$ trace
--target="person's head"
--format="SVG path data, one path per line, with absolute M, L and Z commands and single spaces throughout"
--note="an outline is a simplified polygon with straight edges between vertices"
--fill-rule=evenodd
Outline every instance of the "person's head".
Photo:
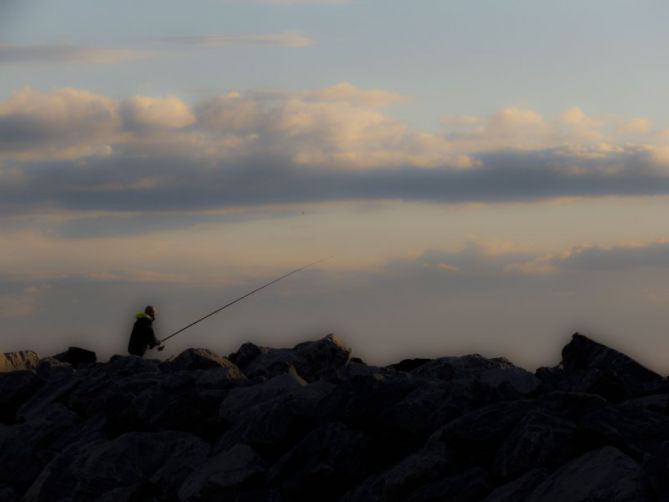
M 148 307 L 147 305 L 144 311 L 145 313 L 146 314 L 152 318 L 155 319 L 157 311 L 153 306 L 149 305 Z

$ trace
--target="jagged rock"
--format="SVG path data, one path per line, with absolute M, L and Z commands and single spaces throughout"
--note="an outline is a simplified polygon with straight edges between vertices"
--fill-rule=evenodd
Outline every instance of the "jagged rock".
M 0 423 L 11 424 L 15 422 L 16 418 L 16 413 L 20 406 L 26 401 L 40 388 L 45 384 L 44 380 L 31 371 L 14 371 L 6 373 L 0 373 Z
M 16 417 L 25 420 L 38 419 L 45 415 L 47 409 L 55 403 L 65 401 L 69 395 L 81 381 L 76 378 L 70 378 L 64 375 L 64 377 L 50 381 L 39 389 L 31 398 L 24 402 L 17 411 Z
M 538 391 L 541 381 L 530 372 L 515 366 L 507 360 L 503 358 L 487 359 L 477 354 L 459 357 L 448 357 L 436 359 L 421 365 L 410 373 L 416 376 L 432 379 L 446 380 L 463 379 L 480 381 L 496 388 L 505 388 L 520 395 L 528 395 Z
M 62 362 L 68 363 L 77 368 L 81 365 L 95 364 L 97 361 L 97 357 L 95 352 L 77 347 L 69 347 L 67 351 L 53 356 L 53 358 Z
M 122 376 L 146 373 L 159 373 L 160 369 L 159 365 L 161 361 L 157 360 L 147 359 L 132 355 L 127 356 L 115 355 L 110 360 L 108 364 L 101 370 L 110 375 L 117 376 Z
M 538 485 L 544 481 L 548 476 L 547 470 L 539 469 L 533 469 L 516 479 L 495 489 L 492 493 L 485 498 L 484 502 L 525 502 Z
M 496 453 L 494 464 L 494 474 L 501 479 L 511 479 L 521 475 L 535 467 L 544 467 L 553 468 L 562 464 L 579 453 L 576 444 L 575 434 L 577 429 L 574 423 L 547 413 L 543 410 L 532 410 L 519 422 L 506 438 Z
M 570 462 L 556 471 L 538 486 L 527 499 L 527 502 L 589 502 L 596 501 L 619 502 L 634 502 L 648 500 L 650 495 L 648 478 L 639 464 L 615 448 L 611 447 L 606 447 L 588 453 Z
M 345 490 L 364 477 L 369 460 L 369 440 L 363 432 L 354 431 L 339 423 L 329 423 L 316 428 L 308 434 L 288 453 L 277 462 L 269 473 L 269 483 L 280 484 L 283 495 L 289 500 L 294 500 L 299 497 L 323 500 L 336 500 Z
M 293 352 L 300 358 L 296 361 L 295 366 L 298 372 L 303 378 L 309 382 L 314 381 L 322 377 L 329 377 L 333 376 L 337 369 L 345 365 L 350 359 L 351 349 L 344 344 L 340 339 L 332 334 L 331 334 L 319 340 L 301 343 L 294 347 Z
M 590 413 L 608 406 L 609 402 L 599 395 L 557 391 L 544 394 L 537 399 L 538 403 L 543 407 L 550 410 L 554 414 L 572 421 L 579 421 L 581 418 Z
M 537 376 L 554 389 L 594 394 L 598 394 L 616 403 L 632 397 L 667 391 L 667 383 L 661 376 L 639 364 L 628 356 L 594 341 L 576 332 L 569 344 L 564 347 L 560 367 L 551 369 L 542 368 L 537 371 Z
M 439 501 L 460 502 L 476 502 L 489 493 L 491 486 L 490 480 L 487 471 L 481 468 L 475 467 L 433 483 L 419 489 L 406 499 L 409 502 L 435 502 Z
M 99 500 L 104 501 L 147 500 L 152 497 L 163 498 L 168 494 L 176 492 L 185 479 L 205 462 L 209 451 L 208 445 L 190 434 L 175 432 L 160 432 L 154 433 L 138 432 L 123 435 L 111 441 L 100 441 L 84 444 L 77 444 L 65 450 L 46 466 L 24 497 L 25 502 L 61 500 Z
M 218 500 L 230 498 L 231 492 L 252 487 L 263 481 L 265 469 L 264 462 L 251 447 L 243 444 L 237 444 L 228 450 L 212 458 L 192 473 L 184 482 L 178 491 L 179 499 L 185 501 Z
M 244 371 L 248 378 L 271 378 L 291 372 L 297 373 L 296 364 L 300 357 L 290 349 L 268 349 L 255 358 L 251 363 L 247 365 Z
M 14 352 L 0 353 L 0 373 L 24 370 L 30 370 L 35 368 L 39 362 L 39 358 L 38 354 L 32 351 L 20 351 Z
M 341 502 L 386 502 L 403 501 L 412 493 L 421 487 L 455 472 L 456 464 L 453 454 L 442 444 L 433 444 L 409 455 L 383 472 L 370 477 L 342 498 Z
M 226 358 L 206 349 L 187 349 L 178 355 L 159 365 L 163 371 L 203 370 L 223 368 L 228 372 L 231 378 L 244 378 L 238 367 Z

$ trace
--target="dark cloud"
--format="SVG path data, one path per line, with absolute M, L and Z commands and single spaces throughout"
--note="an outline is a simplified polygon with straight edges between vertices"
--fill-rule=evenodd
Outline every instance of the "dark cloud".
M 0 64 L 5 63 L 64 62 L 109 63 L 125 60 L 142 58 L 144 54 L 138 51 L 123 49 L 93 48 L 88 48 L 69 45 L 27 45 L 5 44 L 0 43 Z
M 562 197 L 647 196 L 669 193 L 669 177 L 655 168 L 645 153 L 635 151 L 593 160 L 558 150 L 548 150 L 539 152 L 499 152 L 480 156 L 481 166 L 472 169 L 399 167 L 350 170 L 297 166 L 287 158 L 243 158 L 238 161 L 219 164 L 187 157 L 118 154 L 67 161 L 42 161 L 30 163 L 8 163 L 22 172 L 20 178 L 0 181 L 0 203 L 5 211 L 24 211 L 44 206 L 83 210 L 132 211 L 177 211 L 297 203 L 312 203 L 351 200 L 396 200 L 447 203 L 490 203 L 543 200 Z M 611 165 L 617 166 L 614 172 L 606 168 Z
M 573 249 L 566 257 L 554 258 L 551 263 L 558 268 L 585 271 L 606 271 L 629 270 L 644 268 L 669 268 L 669 242 L 658 242 L 639 246 L 619 246 L 606 248 L 597 246 L 581 247 Z

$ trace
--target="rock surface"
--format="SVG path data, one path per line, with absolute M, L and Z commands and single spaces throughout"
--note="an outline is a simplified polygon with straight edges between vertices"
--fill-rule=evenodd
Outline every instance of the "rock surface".
M 78 347 L 42 360 L 33 351 L 2 355 L 0 378 L 0 501 L 206 501 L 213 500 L 287 502 L 297 500 L 361 502 L 427 501 L 474 502 L 620 502 L 669 500 L 669 387 L 666 380 L 619 352 L 576 333 L 563 351 L 560 365 L 531 373 L 502 358 L 487 359 L 479 355 L 406 360 L 386 367 L 370 366 L 351 356 L 351 350 L 333 335 L 287 348 L 267 348 L 247 343 L 227 358 L 205 349 L 189 349 L 165 362 L 120 355 L 105 363 L 95 362 L 95 354 Z

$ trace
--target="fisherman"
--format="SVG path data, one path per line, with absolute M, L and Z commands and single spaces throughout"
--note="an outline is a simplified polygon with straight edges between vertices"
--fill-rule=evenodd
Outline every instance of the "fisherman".
M 137 313 L 136 318 L 130 338 L 128 348 L 128 352 L 132 355 L 143 357 L 147 349 L 151 349 L 157 346 L 159 351 L 163 351 L 164 347 L 156 337 L 153 329 L 152 324 L 155 319 L 157 311 L 153 306 L 150 305 L 145 308 L 144 312 Z

